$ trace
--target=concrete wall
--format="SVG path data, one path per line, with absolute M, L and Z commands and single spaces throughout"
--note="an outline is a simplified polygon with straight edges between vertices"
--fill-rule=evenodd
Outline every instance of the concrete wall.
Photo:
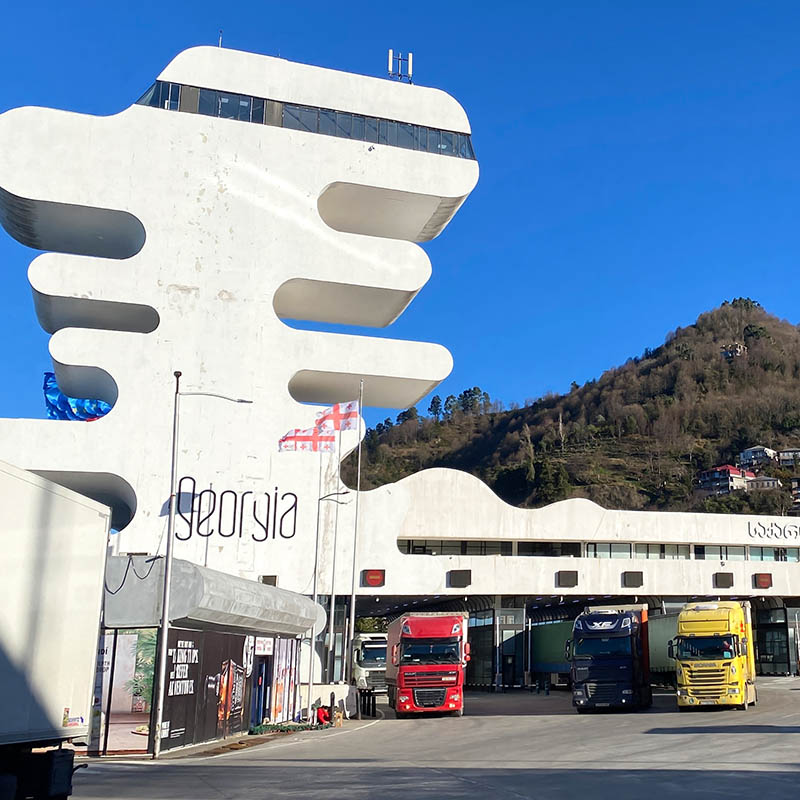
M 290 429 L 312 427 L 318 403 L 353 400 L 363 377 L 366 405 L 407 407 L 432 390 L 451 370 L 451 355 L 440 345 L 295 329 L 286 319 L 385 326 L 401 314 L 432 273 L 429 258 L 416 243 L 441 231 L 477 183 L 478 162 L 286 129 L 135 105 L 105 119 L 39 108 L 18 108 L 0 115 L 0 222 L 23 243 L 50 251 L 35 259 L 29 271 L 38 318 L 52 335 L 50 349 L 60 387 L 73 396 L 100 397 L 115 403 L 110 415 L 90 424 L 0 419 L 0 455 L 116 505 L 121 552 L 164 553 L 175 369 L 183 372 L 183 391 L 219 393 L 253 401 L 248 406 L 201 395 L 181 400 L 178 469 L 183 497 L 177 528 L 176 557 L 250 579 L 276 574 L 281 588 L 312 594 L 316 534 L 321 534 L 319 592 L 349 593 L 352 575 L 355 492 L 340 505 L 318 499 L 339 489 L 339 460 L 356 445 L 356 432 L 346 432 L 339 454 L 277 453 L 277 440 Z M 717 594 L 711 577 L 722 565 L 706 562 L 401 555 L 397 538 L 748 544 L 798 543 L 798 530 L 781 519 L 757 521 L 738 516 L 607 511 L 586 501 L 570 501 L 532 512 L 510 508 L 473 477 L 447 470 L 430 470 L 361 496 L 359 568 L 385 568 L 387 585 L 368 594 L 448 595 L 465 593 L 447 585 L 448 569 L 472 569 L 471 593 L 563 594 L 554 583 L 557 569 L 579 570 L 578 594 Z M 197 48 L 181 54 L 160 73 L 163 80 L 345 110 L 468 133 L 467 116 L 457 102 L 440 91 L 217 48 Z M 726 564 L 735 577 L 730 594 L 752 594 L 752 572 L 772 571 L 775 594 L 800 594 L 800 564 Z M 642 570 L 644 587 L 629 591 L 620 586 L 623 569 Z

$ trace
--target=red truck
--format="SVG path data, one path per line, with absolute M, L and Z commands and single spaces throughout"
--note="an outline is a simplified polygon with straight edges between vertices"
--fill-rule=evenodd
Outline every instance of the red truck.
M 467 640 L 467 615 L 461 613 L 433 612 L 405 614 L 393 621 L 388 627 L 387 633 L 389 658 L 386 667 L 386 680 L 389 705 L 395 710 L 396 717 L 401 718 L 413 713 L 448 712 L 455 716 L 462 716 L 464 707 L 463 693 L 466 664 L 469 659 L 469 644 Z

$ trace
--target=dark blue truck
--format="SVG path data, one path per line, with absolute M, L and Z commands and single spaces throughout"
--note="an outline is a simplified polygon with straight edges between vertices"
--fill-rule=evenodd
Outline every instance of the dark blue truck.
M 573 705 L 579 713 L 600 708 L 612 708 L 637 710 L 650 707 L 652 703 L 650 680 L 647 626 L 647 606 L 614 608 L 588 608 L 574 620 L 572 639 L 567 642 L 567 659 L 570 663 L 570 672 L 573 695 Z

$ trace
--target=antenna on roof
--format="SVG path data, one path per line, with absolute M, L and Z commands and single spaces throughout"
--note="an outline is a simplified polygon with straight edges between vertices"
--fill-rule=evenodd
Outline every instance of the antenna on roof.
M 222 48 L 223 33 L 223 29 L 219 29 L 218 47 Z
M 413 71 L 413 53 L 409 52 L 405 58 L 401 52 L 395 55 L 393 49 L 389 49 L 388 54 L 388 77 L 401 81 L 412 83 Z

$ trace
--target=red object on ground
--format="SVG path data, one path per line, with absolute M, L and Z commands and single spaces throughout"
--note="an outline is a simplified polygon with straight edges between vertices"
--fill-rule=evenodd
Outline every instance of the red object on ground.
M 318 707 L 316 712 L 317 720 L 317 724 L 328 724 L 330 721 L 330 712 L 328 708 L 323 706 Z

